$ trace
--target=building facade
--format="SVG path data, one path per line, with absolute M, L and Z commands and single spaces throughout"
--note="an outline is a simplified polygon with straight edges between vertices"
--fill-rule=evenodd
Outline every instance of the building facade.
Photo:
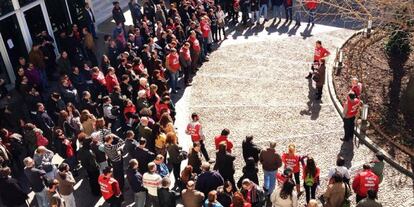
M 86 1 L 84 0 L 0 0 L 0 78 L 4 79 L 8 85 L 14 85 L 16 68 L 20 57 L 27 57 L 31 49 L 35 37 L 42 31 L 47 31 L 54 40 L 55 52 L 58 53 L 59 49 L 59 37 L 60 33 L 68 31 L 74 23 L 82 26 L 83 22 L 83 14 L 82 10 Z M 100 23 L 111 16 L 112 0 L 86 0 L 90 4 L 95 14 L 96 24 Z M 127 5 L 127 0 L 122 1 L 123 6 Z

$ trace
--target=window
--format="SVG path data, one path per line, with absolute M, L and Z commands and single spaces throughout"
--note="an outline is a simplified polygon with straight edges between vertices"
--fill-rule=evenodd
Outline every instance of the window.
M 10 12 L 14 11 L 13 4 L 12 6 L 12 1 L 10 0 L 0 0 L 0 17 Z

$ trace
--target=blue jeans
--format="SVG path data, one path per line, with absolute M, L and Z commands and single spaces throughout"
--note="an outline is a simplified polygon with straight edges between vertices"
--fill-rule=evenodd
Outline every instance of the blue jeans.
M 172 91 L 176 91 L 176 89 L 178 82 L 178 78 L 179 74 L 178 70 L 177 72 L 170 72 L 172 71 L 169 72 L 170 76 L 170 89 L 171 87 Z
M 265 171 L 264 169 L 264 188 L 268 190 L 267 193 L 269 195 L 271 194 L 276 187 L 276 172 L 278 171 Z
M 267 4 L 263 4 L 262 6 L 261 4 L 259 11 L 260 11 L 259 14 L 260 12 L 259 17 L 259 19 L 261 15 L 263 15 L 265 20 L 266 18 L 267 20 L 267 12 L 268 6 Z
M 280 17 L 278 18 L 282 18 L 283 12 L 283 5 L 277 6 L 279 5 L 273 5 L 272 11 L 273 15 L 273 18 Z
M 38 192 L 35 192 L 35 196 L 39 207 L 49 207 L 48 192 L 47 188 L 45 187 L 42 191 Z
M 316 9 L 313 9 L 309 10 L 309 16 L 308 23 L 314 23 L 314 21 L 316 14 Z
M 137 192 L 139 193 L 134 193 L 134 199 L 135 205 L 133 206 L 138 207 L 143 207 L 145 206 L 146 196 L 146 192 Z
M 251 19 L 252 23 L 257 22 L 259 22 L 260 18 L 259 11 L 252 11 L 251 14 Z

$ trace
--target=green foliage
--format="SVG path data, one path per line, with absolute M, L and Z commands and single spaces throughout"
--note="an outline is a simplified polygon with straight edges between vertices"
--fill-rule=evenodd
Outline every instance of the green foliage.
M 410 54 L 412 50 L 410 44 L 410 35 L 408 31 L 400 30 L 397 29 L 392 32 L 387 43 L 386 44 L 385 49 L 387 54 L 391 61 L 396 59 L 402 61 L 403 65 L 406 60 L 408 60 Z

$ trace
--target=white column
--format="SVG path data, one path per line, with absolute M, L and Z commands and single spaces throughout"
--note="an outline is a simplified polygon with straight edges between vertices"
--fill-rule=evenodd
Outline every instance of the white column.
M 9 57 L 7 53 L 7 49 L 5 45 L 1 34 L 0 35 L 0 52 L 1 58 L 2 58 L 6 68 L 8 76 L 9 76 L 10 82 L 13 86 L 15 83 L 15 75 L 13 69 L 13 67 L 10 61 Z M 2 51 L 4 52 L 1 52 Z

